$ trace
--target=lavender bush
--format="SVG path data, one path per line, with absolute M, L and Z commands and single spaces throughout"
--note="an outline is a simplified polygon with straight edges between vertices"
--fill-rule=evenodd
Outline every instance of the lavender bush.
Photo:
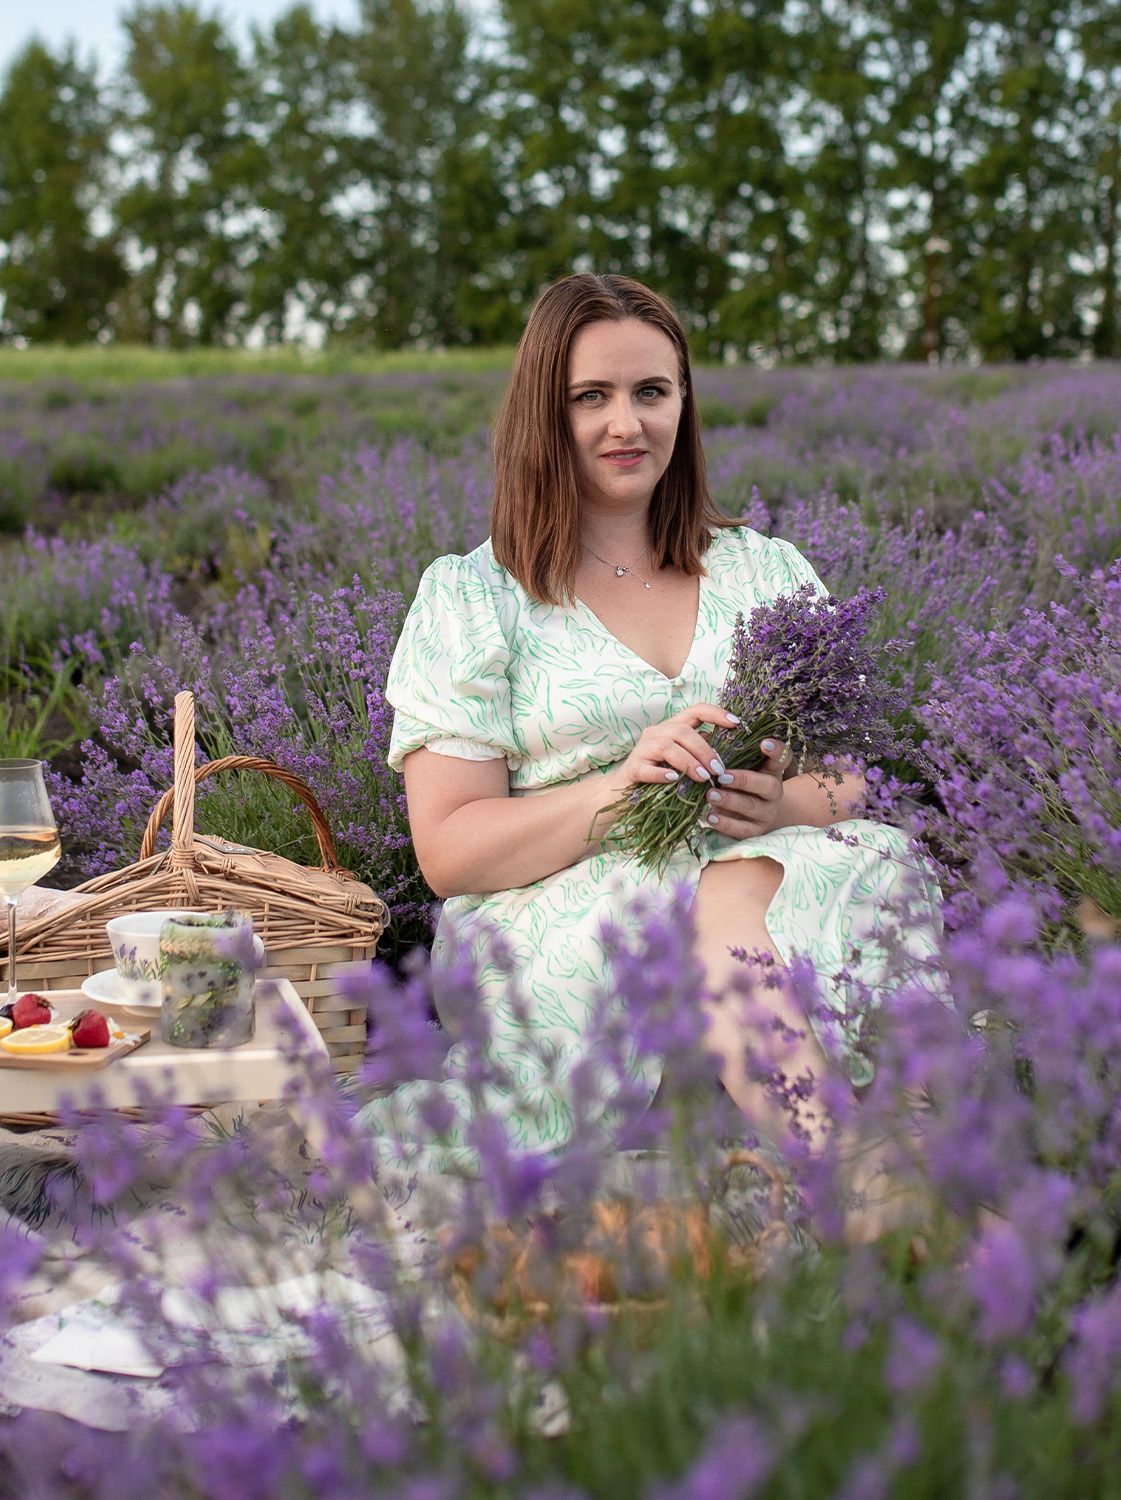
M 894 1142 L 896 1178 L 922 1187 L 928 1205 L 922 1238 L 845 1249 L 829 1217 L 847 1189 L 843 1162 L 799 1156 L 797 1132 L 782 1142 L 795 1215 L 812 1224 L 820 1249 L 795 1248 L 757 1280 L 714 1259 L 707 1275 L 691 1259 L 648 1261 L 634 1244 L 616 1269 L 632 1300 L 621 1318 L 572 1291 L 563 1270 L 600 1202 L 613 1199 L 620 1147 L 631 1153 L 630 1199 L 701 1205 L 710 1216 L 713 1246 L 733 1240 L 752 1204 L 713 1189 L 729 1118 L 715 1113 L 684 899 L 638 913 L 613 937 L 615 993 L 631 1013 L 626 1035 L 671 1064 L 674 1086 L 654 1113 L 630 1097 L 616 1011 L 606 1010 L 589 1050 L 618 1105 L 610 1138 L 578 1122 L 570 1143 L 544 1157 L 514 1151 L 484 1108 L 474 1118 L 479 1175 L 414 1178 L 404 1213 L 392 1217 L 372 1184 L 390 1170 L 392 1142 L 372 1140 L 327 1074 L 305 1067 L 292 1101 L 299 1128 L 282 1113 L 216 1130 L 150 1097 L 158 1121 L 143 1128 L 112 1115 L 77 1131 L 78 1188 L 52 1201 L 54 1234 L 79 1226 L 89 1265 L 125 1285 L 122 1308 L 167 1371 L 156 1387 L 175 1399 L 130 1419 L 126 1432 L 93 1434 L 26 1415 L 7 1428 L 7 1463 L 19 1494 L 110 1496 L 141 1486 L 166 1496 L 635 1496 L 1063 1493 L 1065 1467 L 1076 1461 L 1078 1493 L 1110 1493 L 1121 1396 L 1121 1309 L 1114 1286 L 1118 1217 L 1116 1104 L 1121 1084 L 1121 947 L 1098 946 L 1086 960 L 1040 958 L 1030 904 L 1006 896 L 944 954 L 955 1003 L 949 1007 L 916 975 L 883 1023 L 877 1079 L 859 1101 L 827 1077 L 816 1085 L 856 1137 Z M 435 983 L 449 1024 L 468 1041 L 479 1099 L 494 1080 L 472 973 L 431 975 L 417 962 L 403 981 L 383 968 L 354 974 L 351 997 L 366 996 L 379 1040 L 361 1086 L 430 1075 L 444 1050 L 426 1018 Z M 485 1318 L 517 1247 L 495 1231 L 506 1224 L 533 1238 L 559 1289 L 547 1318 Z M 313 1297 L 274 1326 L 265 1363 L 258 1335 L 250 1365 L 231 1293 L 265 1289 L 297 1275 L 312 1279 Z M 2 1293 L 10 1299 L 37 1275 L 35 1241 L 6 1236 Z M 448 1298 L 463 1246 L 478 1247 L 465 1297 Z M 433 1233 L 425 1204 L 457 1202 L 449 1233 Z M 749 969 L 735 987 L 745 1005 L 761 998 Z M 444 1125 L 434 1097 L 425 1128 L 437 1145 Z M 663 1294 L 654 1316 L 641 1312 L 652 1291 Z M 299 1153 L 304 1130 L 317 1144 L 312 1158 Z M 766 1061 L 781 1070 L 782 1039 Z
M 317 658 L 354 732 L 317 741 L 297 670 L 281 665 L 289 613 L 299 637 L 308 599 L 361 585 L 390 619 L 433 554 L 473 547 L 487 531 L 488 461 L 480 434 L 456 438 L 491 407 L 501 383 L 495 376 L 410 376 L 200 380 L 192 387 L 121 387 L 92 402 L 80 387 L 9 387 L 0 404 L 0 426 L 19 472 L 34 475 L 36 443 L 48 454 L 63 431 L 110 445 L 123 466 L 187 434 L 197 471 L 174 476 L 138 508 L 128 489 L 100 491 L 92 513 L 97 534 L 56 490 L 40 509 L 52 534 L 32 534 L 0 551 L 0 584 L 5 590 L 5 661 L 25 689 L 13 705 L 12 743 L 22 743 L 60 673 L 72 687 L 42 730 L 59 745 L 85 731 L 88 744 L 58 764 L 74 790 L 60 785 L 70 880 L 130 859 L 145 807 L 167 782 L 167 703 L 175 685 L 199 690 L 207 747 L 271 749 L 253 714 L 211 710 L 215 684 L 245 659 L 249 697 L 271 680 L 277 752 L 294 768 L 315 769 L 353 864 L 412 909 L 400 931 L 422 936 L 421 891 L 415 870 L 401 877 L 364 859 L 346 791 L 356 774 L 376 802 L 369 842 L 403 838 L 396 788 L 380 771 L 376 704 L 371 732 L 344 679 L 354 674 L 329 629 Z M 796 542 L 840 598 L 877 586 L 886 594 L 874 631 L 911 644 L 887 664 L 920 740 L 945 731 L 933 705 L 968 700 L 970 683 L 960 678 L 976 640 L 997 628 L 1015 630 L 1023 608 L 1084 610 L 1090 576 L 1121 552 L 1116 370 L 1089 371 L 699 372 L 701 398 L 713 415 L 750 422 L 711 434 L 714 491 L 725 510 Z M 255 789 L 232 832 L 248 841 L 307 850 L 302 824 L 275 794 Z M 893 762 L 872 800 L 894 816 L 942 797 L 906 762 Z M 141 689 L 148 739 L 123 739 L 115 714 L 148 660 L 162 687 Z M 934 848 L 968 885 L 975 845 L 962 849 L 957 834 Z M 241 801 L 210 790 L 213 813 L 231 816 Z M 262 634 L 253 622 L 266 595 L 277 618 Z M 1085 892 L 1097 877 L 1066 875 L 1063 889 Z M 966 766 L 956 808 L 972 781 Z M 366 687 L 381 687 L 373 661 Z
M 1056 923 L 1117 929 L 1121 919 L 1121 562 L 1079 578 L 1072 567 L 1063 570 L 1078 583 L 1078 605 L 1026 610 L 1008 626 L 985 632 L 961 625 L 956 636 L 960 661 L 969 663 L 968 671 L 938 675 L 920 717 L 928 733 L 927 749 L 937 770 L 938 806 L 917 813 L 914 828 L 944 857 L 954 909 L 973 908 L 984 898 L 975 878 L 984 873 L 989 889 L 997 871 L 1004 882 L 1030 890 Z
M 393 949 L 423 940 L 428 930 L 428 901 L 410 854 L 403 791 L 385 766 L 390 724 L 382 689 L 403 610 L 400 596 L 384 590 L 371 593 L 357 580 L 324 596 L 284 574 L 266 571 L 212 608 L 210 641 L 185 616 L 176 616 L 158 653 L 134 648 L 122 671 L 85 699 L 98 738 L 87 742 L 79 781 L 53 775 L 50 788 L 60 826 L 66 827 L 67 859 L 86 873 L 113 868 L 138 841 L 154 802 L 171 780 L 169 733 L 175 692 L 187 684 L 195 694 L 199 761 L 240 753 L 269 758 L 306 781 L 333 827 L 342 863 L 370 882 L 391 906 Z M 310 822 L 291 794 L 260 777 L 247 773 L 202 783 L 197 808 L 198 824 L 238 841 L 275 850 L 306 864 L 319 861 Z

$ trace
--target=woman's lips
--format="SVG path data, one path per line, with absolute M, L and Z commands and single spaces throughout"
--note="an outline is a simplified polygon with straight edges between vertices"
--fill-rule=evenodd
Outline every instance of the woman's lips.
M 633 468 L 645 457 L 645 450 L 631 450 L 606 453 L 600 456 L 603 460 L 618 468 Z

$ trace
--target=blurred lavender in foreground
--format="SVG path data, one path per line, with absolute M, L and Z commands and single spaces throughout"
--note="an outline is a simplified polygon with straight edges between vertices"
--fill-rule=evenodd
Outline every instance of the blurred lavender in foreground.
M 613 986 L 631 1044 L 667 1057 L 673 1082 L 653 1112 L 584 1110 L 597 1125 L 546 1157 L 512 1147 L 484 1092 L 497 1078 L 480 1031 L 471 1061 L 480 1107 L 473 1124 L 482 1170 L 433 1179 L 418 1166 L 408 1212 L 393 1217 L 376 1188 L 386 1147 L 361 1126 L 354 1098 L 297 1050 L 291 1119 L 276 1110 L 211 1125 L 149 1095 L 147 1125 L 109 1113 L 73 1131 L 78 1173 L 54 1182 L 48 1241 L 11 1222 L 4 1233 L 0 1298 L 10 1320 L 66 1259 L 39 1247 L 81 1241 L 86 1266 L 125 1284 L 124 1308 L 168 1369 L 163 1408 L 130 1410 L 120 1432 L 93 1432 L 31 1412 L 5 1422 L 5 1460 L 14 1493 L 99 1499 L 143 1493 L 194 1500 L 406 1496 L 684 1500 L 718 1494 L 1012 1493 L 1049 1498 L 1075 1452 L 1082 1493 L 1109 1493 L 1121 1407 L 1121 1303 L 1117 1297 L 1121 1068 L 1121 947 L 1100 943 L 1084 957 L 1040 958 L 1032 905 L 1010 895 L 953 936 L 944 955 L 955 1005 L 933 998 L 917 974 L 880 1018 L 875 1081 L 859 1097 L 816 1079 L 857 1141 L 890 1141 L 895 1175 L 927 1198 L 923 1233 L 850 1248 L 818 1223 L 818 1251 L 776 1262 L 759 1281 L 681 1253 L 651 1260 L 649 1239 L 628 1245 L 617 1274 L 629 1312 L 588 1300 L 562 1268 L 605 1247 L 590 1239 L 627 1163 L 626 1191 L 639 1208 L 711 1206 L 714 1235 L 757 1231 L 758 1219 L 720 1195 L 721 1115 L 706 1052 L 699 979 L 681 959 L 691 939 L 685 907 L 649 909 L 611 934 Z M 427 1024 L 434 991 L 471 1025 L 472 974 L 443 974 L 418 961 L 404 981 L 383 967 L 354 973 L 375 1022 L 370 1084 L 436 1075 L 449 1038 Z M 276 1287 L 298 1272 L 321 1290 L 244 1360 L 231 1292 Z M 790 1150 L 788 1211 L 800 1219 L 846 1189 L 841 1158 L 810 1159 Z M 557 1295 L 542 1316 L 492 1312 L 531 1243 L 539 1278 L 556 1266 Z M 587 1040 L 605 1084 L 628 1068 L 617 1017 L 605 1010 L 602 1034 Z M 746 966 L 733 989 L 743 1003 L 765 1012 L 767 990 Z M 341 1299 L 330 1273 L 341 1273 L 381 1310 L 375 1324 L 361 1301 Z M 782 1073 L 782 1040 L 755 1036 L 759 1061 Z M 464 1301 L 445 1296 L 465 1252 L 473 1252 Z M 430 1229 L 419 1209 L 425 1197 L 454 1207 Z M 433 1109 L 426 1130 L 437 1143 L 450 1122 Z M 814 1003 L 804 973 L 796 993 Z

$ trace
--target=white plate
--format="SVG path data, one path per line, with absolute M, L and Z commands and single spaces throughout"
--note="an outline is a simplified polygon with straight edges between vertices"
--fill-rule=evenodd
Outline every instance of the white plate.
M 140 1011 L 160 1010 L 162 1004 L 162 988 L 158 983 L 147 986 L 139 995 L 122 981 L 115 968 L 110 968 L 91 975 L 81 985 L 82 992 L 94 1000 Z M 264 948 L 261 937 L 254 935 L 254 945 L 259 965 L 264 961 Z
M 91 975 L 81 985 L 82 992 L 94 1000 L 139 1010 L 158 1010 L 162 1003 L 162 991 L 159 985 L 151 985 L 142 996 L 137 996 L 120 978 L 114 967 Z

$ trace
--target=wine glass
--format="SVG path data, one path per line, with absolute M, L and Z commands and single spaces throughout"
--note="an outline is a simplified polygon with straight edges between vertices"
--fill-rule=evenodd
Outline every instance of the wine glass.
M 36 883 L 52 869 L 60 858 L 61 846 L 43 777 L 43 762 L 31 759 L 0 759 L 0 891 L 8 911 L 8 1004 L 14 1003 L 18 997 L 16 986 L 16 902 L 18 895 Z

